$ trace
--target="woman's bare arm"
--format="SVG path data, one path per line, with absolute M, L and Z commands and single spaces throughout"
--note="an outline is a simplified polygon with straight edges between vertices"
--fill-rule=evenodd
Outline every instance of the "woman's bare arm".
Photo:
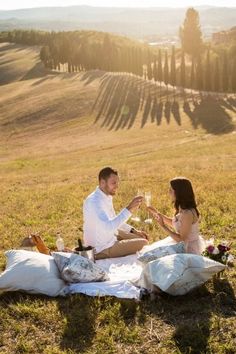
M 174 240 L 178 242 L 182 241 L 186 241 L 191 230 L 191 228 L 193 221 L 193 216 L 191 212 L 192 211 L 184 211 L 180 216 L 180 228 L 179 232 L 174 231 L 167 226 L 164 221 L 164 219 L 161 215 L 157 216 L 156 215 L 156 219 L 163 230 L 167 232 Z

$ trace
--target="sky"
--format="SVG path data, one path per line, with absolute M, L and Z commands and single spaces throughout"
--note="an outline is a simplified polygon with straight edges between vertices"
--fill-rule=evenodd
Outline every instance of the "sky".
M 160 0 L 0 0 L 0 10 L 5 10 L 25 8 L 29 8 L 49 6 L 60 6 L 81 5 L 119 7 L 186 7 L 206 5 L 218 6 L 229 7 L 236 7 L 236 0 L 164 0 L 166 1 Z

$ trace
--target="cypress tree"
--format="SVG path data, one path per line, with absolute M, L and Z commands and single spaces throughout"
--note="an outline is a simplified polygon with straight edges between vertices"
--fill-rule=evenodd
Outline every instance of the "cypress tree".
M 219 92 L 220 90 L 220 79 L 219 62 L 219 58 L 217 57 L 215 58 L 214 73 L 214 90 L 215 92 Z
M 143 77 L 144 75 L 144 61 L 145 63 L 144 58 L 144 50 L 142 49 L 140 49 L 140 76 Z
M 148 80 L 152 80 L 153 76 L 152 68 L 151 57 L 150 52 L 148 52 L 148 57 L 147 70 L 147 74 Z
M 132 53 L 132 48 L 127 48 L 127 61 L 128 59 L 127 64 L 127 71 L 128 73 L 132 73 L 133 60 Z
M 212 81 L 211 83 L 212 78 L 211 71 L 210 54 L 210 50 L 208 47 L 206 60 L 205 73 L 205 90 L 207 91 L 211 91 L 212 89 Z
M 141 76 L 142 76 L 141 73 L 141 52 L 140 48 L 136 48 L 135 53 L 135 59 L 136 57 L 135 64 L 135 71 L 136 75 Z
M 183 87 L 184 89 L 185 85 L 185 55 L 183 51 L 182 52 L 181 59 L 180 74 L 180 83 L 181 87 Z
M 190 82 L 190 88 L 193 89 L 195 88 L 195 61 L 193 55 L 192 58 L 192 63 L 191 67 Z
M 168 59 L 168 55 L 167 51 L 165 51 L 165 55 L 164 70 L 164 81 L 166 86 L 168 85 L 169 81 L 169 70 Z
M 128 53 L 127 48 L 124 48 L 123 51 L 122 59 L 123 65 L 123 72 L 128 72 L 128 64 L 129 60 L 128 57 Z
M 158 75 L 157 64 L 156 57 L 154 58 L 153 69 L 153 75 L 155 82 L 158 81 Z
M 134 46 L 133 51 L 133 55 L 132 53 L 133 59 L 133 72 L 135 75 L 139 75 L 139 57 L 138 48 L 135 48 Z
M 46 68 L 50 66 L 49 65 L 51 58 L 50 50 L 48 46 L 43 46 L 40 51 L 40 58 Z
M 158 68 L 157 73 L 158 81 L 161 81 L 159 82 L 163 81 L 163 76 L 162 61 L 162 56 L 161 49 L 159 49 L 158 58 Z
M 197 88 L 200 92 L 203 88 L 203 79 L 202 64 L 201 57 L 199 54 L 197 61 L 196 78 Z
M 176 86 L 176 65 L 175 52 L 175 48 L 173 45 L 172 47 L 171 64 L 171 71 L 170 78 L 170 82 L 172 86 Z
M 229 88 L 228 85 L 229 85 L 228 68 L 228 58 L 226 50 L 224 51 L 223 62 L 222 79 L 222 86 L 223 92 L 227 92 Z
M 147 65 L 147 76 L 148 80 L 152 80 L 153 76 L 151 64 L 150 60 Z
M 183 26 L 180 27 L 180 37 L 183 51 L 192 56 L 197 57 L 198 55 L 202 50 L 202 35 L 199 22 L 199 15 L 197 11 L 193 8 L 189 8 L 186 13 L 186 16 L 184 21 Z

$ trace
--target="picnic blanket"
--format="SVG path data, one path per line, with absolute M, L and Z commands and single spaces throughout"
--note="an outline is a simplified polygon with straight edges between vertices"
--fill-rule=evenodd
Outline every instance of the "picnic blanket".
M 138 254 L 128 256 L 101 260 L 97 260 L 96 263 L 107 272 L 110 279 L 109 281 L 101 282 L 79 283 L 72 284 L 68 286 L 67 292 L 72 294 L 77 293 L 82 293 L 91 296 L 114 296 L 119 298 L 138 299 L 140 298 L 140 293 L 141 289 L 135 286 L 132 282 L 135 282 L 140 278 L 143 268 L 141 263 L 137 261 Z M 159 246 L 169 245 L 175 243 L 171 237 L 168 237 L 164 239 L 153 243 L 144 247 L 143 250 L 147 251 Z
M 101 260 L 96 261 L 97 266 L 98 265 L 107 272 L 110 279 L 109 281 L 99 282 L 81 283 L 77 283 L 69 285 L 68 289 L 68 293 L 82 293 L 91 296 L 114 296 L 120 298 L 139 299 L 140 295 L 140 289 L 133 285 L 132 282 L 136 280 L 140 277 L 142 270 L 142 266 L 137 260 L 137 255 L 130 255 L 130 256 L 114 258 L 107 259 Z

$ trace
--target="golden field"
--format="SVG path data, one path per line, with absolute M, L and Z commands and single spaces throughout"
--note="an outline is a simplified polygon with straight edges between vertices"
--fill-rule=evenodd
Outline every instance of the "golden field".
M 112 166 L 120 171 L 120 190 L 114 201 L 117 211 L 125 206 L 136 193 L 138 188 L 152 191 L 153 204 L 163 212 L 171 214 L 173 210 L 168 195 L 169 179 L 182 174 L 192 180 L 201 214 L 201 232 L 207 239 L 213 235 L 219 240 L 231 240 L 234 255 L 236 244 L 236 96 L 210 96 L 164 88 L 131 75 L 93 71 L 76 74 L 49 72 L 44 70 L 39 61 L 37 49 L 5 44 L 0 45 L 0 179 L 1 185 L 0 206 L 0 268 L 4 268 L 5 260 L 4 251 L 11 248 L 17 248 L 23 237 L 31 232 L 40 232 L 49 247 L 54 245 L 56 232 L 60 231 L 68 246 L 74 246 L 76 239 L 81 236 L 83 199 L 96 187 L 98 171 L 105 166 Z M 235 353 L 236 341 L 236 328 L 235 324 L 236 308 L 235 295 L 236 275 L 235 268 L 228 268 L 220 279 L 215 278 L 204 286 L 185 296 L 174 298 L 164 294 L 153 300 L 138 303 L 110 298 L 90 298 L 81 295 L 53 299 L 16 293 L 0 295 L 0 353 L 203 353 Z M 149 231 L 151 241 L 167 236 L 156 226 L 141 225 Z M 145 219 L 146 212 L 143 207 L 141 213 Z

